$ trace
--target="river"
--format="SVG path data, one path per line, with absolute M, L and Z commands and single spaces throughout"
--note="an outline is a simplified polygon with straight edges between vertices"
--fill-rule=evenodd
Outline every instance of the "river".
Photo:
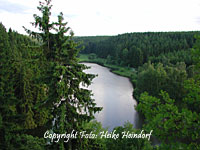
M 125 122 L 130 121 L 128 122 L 132 123 L 135 128 L 138 128 L 139 124 L 139 119 L 138 114 L 134 107 L 138 104 L 137 103 L 135 99 L 134 99 L 132 95 L 133 91 L 133 88 L 131 83 L 128 78 L 123 77 L 115 74 L 111 72 L 108 68 L 92 63 L 82 63 L 92 68 L 85 70 L 86 73 L 94 74 L 98 74 L 98 77 L 97 77 L 93 79 L 93 83 L 89 86 L 89 89 L 92 90 L 93 96 L 97 104 L 97 106 L 103 107 L 103 110 L 100 112 L 95 114 L 95 117 L 97 121 L 101 122 L 104 128 L 108 127 L 108 130 L 111 131 L 114 127 L 119 126 L 123 126 Z

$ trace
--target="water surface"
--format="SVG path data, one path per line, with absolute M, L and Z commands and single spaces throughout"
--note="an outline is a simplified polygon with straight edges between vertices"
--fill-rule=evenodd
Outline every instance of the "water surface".
M 97 74 L 99 76 L 95 78 L 89 88 L 92 92 L 94 94 L 93 98 L 94 98 L 97 104 L 97 106 L 103 107 L 103 110 L 100 112 L 95 114 L 96 120 L 102 123 L 103 127 L 108 127 L 109 131 L 110 131 L 115 127 L 124 125 L 124 123 L 128 121 L 133 124 L 136 129 L 138 126 L 138 114 L 133 106 L 137 105 L 137 104 L 136 100 L 132 98 L 133 89 L 132 85 L 128 78 L 123 77 L 115 74 L 111 72 L 108 68 L 95 64 L 91 63 L 83 63 L 86 65 L 92 67 L 89 69 L 85 70 L 86 73 Z

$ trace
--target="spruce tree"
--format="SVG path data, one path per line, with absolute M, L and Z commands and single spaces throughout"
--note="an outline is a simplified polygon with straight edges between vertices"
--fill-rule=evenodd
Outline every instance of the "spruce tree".
M 78 63 L 77 55 L 79 54 L 78 44 L 74 42 L 73 37 L 73 33 L 67 25 L 67 23 L 63 22 L 64 18 L 62 12 L 58 16 L 58 22 L 50 22 L 51 9 L 52 5 L 50 4 L 51 0 L 45 0 L 45 2 L 40 2 L 38 9 L 42 13 L 42 17 L 34 14 L 35 22 L 31 24 L 39 28 L 40 32 L 38 33 L 32 31 L 27 29 L 26 30 L 29 34 L 42 40 L 42 45 L 45 56 L 46 71 L 45 75 L 46 77 L 45 81 L 47 86 L 47 97 L 46 103 L 49 109 L 51 110 L 54 117 L 53 122 L 54 122 L 53 127 L 49 127 L 49 129 L 53 128 L 53 132 L 60 133 L 66 132 L 70 134 L 73 130 L 77 131 L 81 131 L 83 129 L 82 124 L 89 121 L 94 118 L 94 113 L 101 110 L 101 108 L 97 107 L 94 101 L 91 97 L 91 92 L 85 88 L 81 88 L 81 84 L 85 86 L 90 86 L 91 82 L 94 77 L 94 75 L 84 73 L 83 70 L 87 68 L 85 65 Z M 80 149 L 85 146 L 81 144 L 83 139 L 78 138 L 71 140 L 67 143 L 60 142 L 58 145 L 52 144 L 52 148 L 69 149 Z M 55 34 L 51 33 L 52 28 L 57 33 Z M 65 36 L 69 31 L 69 35 Z

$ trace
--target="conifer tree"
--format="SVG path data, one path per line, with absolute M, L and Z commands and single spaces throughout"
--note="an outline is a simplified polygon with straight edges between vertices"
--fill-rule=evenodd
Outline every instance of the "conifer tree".
M 3 149 L 20 149 L 25 146 L 25 142 L 36 142 L 38 138 L 33 136 L 35 134 L 36 128 L 41 127 L 45 125 L 49 118 L 48 110 L 43 106 L 38 106 L 45 98 L 45 89 L 39 81 L 41 78 L 41 65 L 39 62 L 38 58 L 40 54 L 40 50 L 34 51 L 28 47 L 30 45 L 34 45 L 31 39 L 23 35 L 21 35 L 16 32 L 13 32 L 10 28 L 8 34 L 5 28 L 1 23 L 0 28 L 0 80 L 0 132 L 1 136 L 0 143 L 0 147 Z M 39 146 L 39 144 L 35 147 Z
M 0 111 L 0 121 L 1 119 L 0 128 L 0 147 L 5 148 L 6 138 L 8 139 L 10 137 L 9 130 L 9 126 L 6 128 L 7 124 L 8 125 L 12 125 L 7 121 L 12 118 L 12 111 L 8 108 L 9 104 L 12 104 L 13 94 L 13 86 L 9 80 L 10 77 L 12 73 L 10 69 L 10 60 L 9 62 L 10 51 L 9 40 L 8 35 L 5 28 L 1 22 L 0 25 Z
M 81 84 L 87 86 L 91 84 L 91 81 L 94 77 L 94 75 L 84 73 L 83 70 L 87 68 L 85 65 L 78 63 L 77 55 L 79 54 L 78 44 L 74 42 L 73 38 L 73 34 L 72 30 L 68 27 L 66 27 L 67 23 L 63 22 L 64 18 L 62 12 L 58 17 L 58 21 L 50 23 L 50 18 L 51 12 L 50 12 L 52 5 L 50 4 L 51 0 L 45 0 L 45 2 L 40 2 L 38 9 L 42 13 L 42 17 L 34 14 L 35 22 L 31 24 L 38 28 L 42 32 L 37 33 L 27 29 L 26 30 L 29 34 L 42 40 L 43 49 L 45 56 L 46 72 L 45 76 L 46 76 L 47 93 L 48 97 L 45 103 L 48 104 L 48 108 L 53 110 L 52 113 L 54 117 L 53 132 L 61 133 L 65 132 L 70 133 L 74 130 L 79 131 L 83 128 L 82 124 L 89 121 L 94 118 L 94 113 L 101 110 L 101 108 L 94 106 L 96 105 L 94 101 L 91 97 L 91 91 L 84 88 L 80 88 Z M 60 142 L 59 145 L 51 145 L 55 148 L 65 149 L 81 149 L 81 139 L 77 139 L 71 140 L 67 143 Z M 56 30 L 56 35 L 50 32 L 51 29 Z M 70 32 L 68 36 L 64 35 L 69 32 Z M 51 129 L 51 126 L 48 128 Z

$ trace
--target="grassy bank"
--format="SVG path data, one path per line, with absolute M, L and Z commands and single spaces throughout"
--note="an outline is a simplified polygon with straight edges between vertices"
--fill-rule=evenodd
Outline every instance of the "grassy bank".
M 87 62 L 94 63 L 110 68 L 111 72 L 115 73 L 115 74 L 129 78 L 135 88 L 136 78 L 136 72 L 133 68 L 121 66 L 110 64 L 107 63 L 106 59 L 100 58 L 95 58 L 91 59 L 90 60 L 89 55 L 85 54 L 80 54 L 79 61 L 80 62 Z
M 79 58 L 79 62 L 87 62 L 96 63 L 104 66 L 105 62 L 106 64 L 106 59 L 99 58 L 89 59 L 89 55 L 85 54 L 80 54 Z

